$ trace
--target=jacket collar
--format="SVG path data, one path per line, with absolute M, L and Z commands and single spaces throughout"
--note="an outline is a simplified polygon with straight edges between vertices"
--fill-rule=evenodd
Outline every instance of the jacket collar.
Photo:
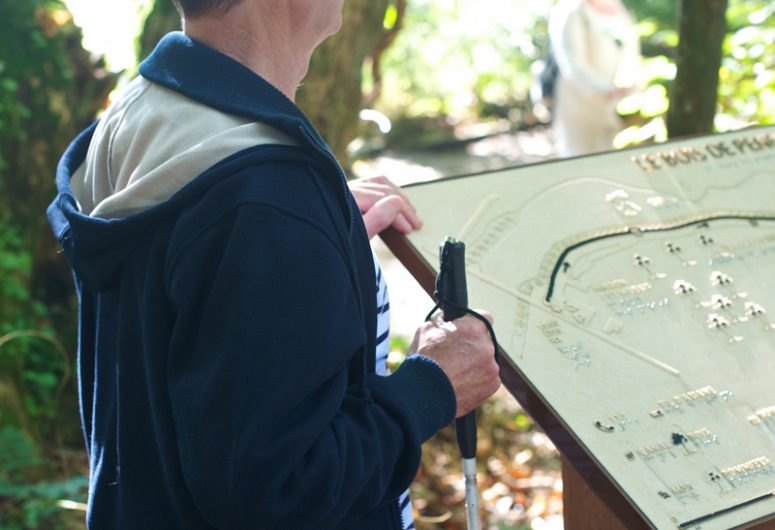
M 163 37 L 149 57 L 139 65 L 139 73 L 147 79 L 220 111 L 247 117 L 275 127 L 298 141 L 300 145 L 309 147 L 334 167 L 347 198 L 349 194 L 345 174 L 330 149 L 315 128 L 297 106 L 274 86 L 241 63 L 179 32 L 171 32 Z M 349 213 L 349 230 L 351 233 L 354 213 L 351 201 L 345 200 Z
M 298 107 L 275 87 L 242 64 L 231 58 L 192 39 L 181 32 L 172 32 L 163 37 L 149 57 L 139 65 L 139 73 L 148 80 L 171 89 L 208 106 L 228 113 L 240 115 L 270 124 L 294 136 L 298 136 L 300 127 L 308 130 L 315 140 L 325 145 L 311 124 Z

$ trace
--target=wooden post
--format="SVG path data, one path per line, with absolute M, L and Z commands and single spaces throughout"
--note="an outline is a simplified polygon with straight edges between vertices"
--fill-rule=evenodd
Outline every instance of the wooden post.
M 564 530 L 629 530 L 610 509 L 607 505 L 589 486 L 565 456 L 561 456 L 563 484 L 563 500 Z

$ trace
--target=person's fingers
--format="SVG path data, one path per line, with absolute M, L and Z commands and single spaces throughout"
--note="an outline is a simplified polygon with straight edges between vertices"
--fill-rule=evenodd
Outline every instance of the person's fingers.
M 384 187 L 387 189 L 386 194 L 392 194 L 400 197 L 404 203 L 404 207 L 402 208 L 402 212 L 411 227 L 410 231 L 414 229 L 418 229 L 422 227 L 422 221 L 419 217 L 414 206 L 409 199 L 404 190 L 388 180 L 388 184 Z
M 359 208 L 362 213 L 367 211 L 377 202 L 384 197 L 384 194 L 378 190 L 361 187 L 360 186 L 356 189 L 353 189 L 353 196 Z
M 410 231 L 415 230 L 422 228 L 423 223 L 416 211 L 414 207 L 411 203 L 404 199 L 404 207 L 401 212 L 410 226 Z
M 402 188 L 401 188 L 385 177 L 374 177 L 358 181 L 354 181 L 351 185 L 351 189 L 361 212 L 365 213 L 383 198 L 394 196 L 400 197 L 403 202 L 402 212 L 410 227 L 406 228 L 401 220 L 396 228 L 406 233 L 421 228 L 423 224 L 413 205 Z
M 370 238 L 379 233 L 394 223 L 403 206 L 403 202 L 400 197 L 392 196 L 385 197 L 378 201 L 362 215 L 368 236 Z
M 396 195 L 389 195 L 379 200 L 363 213 L 363 218 L 370 238 L 379 233 L 387 227 L 392 226 L 397 230 L 403 233 L 409 233 L 421 227 L 422 223 L 414 210 L 409 208 L 406 202 L 400 197 Z
M 403 210 L 398 212 L 392 225 L 395 229 L 402 233 L 407 234 L 413 231 L 414 227 L 407 218 L 405 213 Z

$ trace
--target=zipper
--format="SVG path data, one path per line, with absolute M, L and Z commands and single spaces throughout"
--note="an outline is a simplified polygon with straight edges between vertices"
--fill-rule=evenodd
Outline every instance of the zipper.
M 347 179 L 341 166 L 328 148 L 321 144 L 321 140 L 314 135 L 301 123 L 298 127 L 301 133 L 307 141 L 307 142 L 313 146 L 318 153 L 323 155 L 335 168 L 339 177 L 342 188 L 346 191 L 347 189 Z M 346 200 L 347 207 L 349 214 L 349 220 L 348 233 L 352 235 L 354 220 L 354 213 L 350 204 L 349 200 Z
M 315 151 L 323 156 L 335 169 L 339 178 L 346 209 L 349 215 L 346 238 L 352 238 L 353 233 L 355 213 L 349 195 L 346 177 L 342 168 L 331 152 L 320 138 L 311 131 L 303 123 L 298 125 L 298 129 L 306 141 Z M 374 333 L 371 338 L 366 337 L 366 341 L 357 361 L 360 376 L 357 386 L 359 395 L 370 399 L 366 384 L 366 377 L 368 372 L 369 358 L 374 359 L 375 355 L 375 344 L 376 334 Z M 348 253 L 350 263 L 349 270 L 358 305 L 362 328 L 368 333 L 370 329 L 365 320 L 365 313 L 362 288 L 364 287 L 360 285 L 358 268 L 354 254 L 354 250 L 351 246 Z M 373 265 L 370 266 L 373 274 Z M 372 347 L 368 348 L 370 343 Z
M 302 123 L 297 127 L 302 135 L 313 148 L 335 167 L 343 190 L 347 191 L 347 179 L 341 166 L 329 149 L 322 144 L 320 139 L 313 135 Z M 394 501 L 393 505 L 400 530 L 404 530 L 407 526 L 407 522 L 404 519 L 403 511 L 401 507 L 401 501 L 403 494 Z M 347 207 L 349 214 L 349 220 L 348 233 L 352 234 L 354 222 L 354 214 L 350 201 L 346 200 Z M 364 376 L 361 382 L 361 386 L 365 387 L 365 365 L 364 367 Z M 360 306 L 361 299 L 360 294 L 358 298 Z M 363 315 L 363 308 L 361 308 L 361 315 Z M 367 351 L 364 356 L 370 354 Z M 369 328 L 364 325 L 365 330 Z

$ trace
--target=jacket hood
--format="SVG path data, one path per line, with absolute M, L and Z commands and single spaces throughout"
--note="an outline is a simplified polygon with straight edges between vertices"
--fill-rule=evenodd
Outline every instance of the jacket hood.
M 299 109 L 277 89 L 241 64 L 187 37 L 178 31 L 164 37 L 149 58 L 140 65 L 140 75 L 127 88 L 123 96 L 106 111 L 100 120 L 81 133 L 71 144 L 60 161 L 56 178 L 58 194 L 48 209 L 49 220 L 66 258 L 78 277 L 90 287 L 99 290 L 110 284 L 139 239 L 145 237 L 159 218 L 168 215 L 208 189 L 217 180 L 244 166 L 265 160 L 267 156 L 277 159 L 299 159 L 299 146 L 317 161 L 330 164 L 338 176 L 342 189 L 347 189 L 344 174 L 320 136 Z M 352 210 L 344 192 L 341 201 L 352 226 Z

